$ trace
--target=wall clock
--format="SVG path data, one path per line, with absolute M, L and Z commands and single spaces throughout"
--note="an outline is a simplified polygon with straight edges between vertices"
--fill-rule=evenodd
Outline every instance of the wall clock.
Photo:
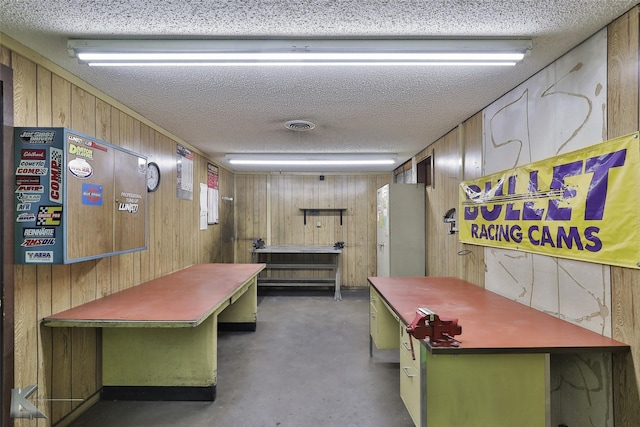
M 149 162 L 147 165 L 147 188 L 148 192 L 154 192 L 158 189 L 160 182 L 161 176 L 159 166 L 154 162 Z

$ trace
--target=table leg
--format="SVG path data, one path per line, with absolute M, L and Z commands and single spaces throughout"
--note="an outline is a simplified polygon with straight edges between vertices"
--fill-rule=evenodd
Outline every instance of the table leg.
M 421 403 L 426 406 L 426 425 L 441 426 L 546 426 L 550 425 L 549 354 L 451 354 L 437 355 L 427 352 L 425 361 L 426 385 L 426 400 Z
M 211 401 L 215 399 L 217 378 L 217 317 L 214 313 L 196 328 L 103 328 L 103 399 L 108 400 L 207 400 Z
M 340 261 L 339 254 L 334 254 L 335 274 L 335 291 L 334 300 L 338 301 L 342 300 L 342 298 L 340 290 L 340 279 L 341 275 L 340 268 Z
M 232 297 L 231 304 L 218 314 L 218 329 L 229 331 L 255 331 L 257 322 L 257 279 L 254 277 L 251 281 L 246 284 L 246 290 L 242 290 Z

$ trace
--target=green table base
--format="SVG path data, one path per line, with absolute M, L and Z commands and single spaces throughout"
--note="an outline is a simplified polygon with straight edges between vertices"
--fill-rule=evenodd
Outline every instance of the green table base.
M 188 328 L 104 328 L 102 336 L 103 342 L 103 386 L 155 386 L 208 387 L 217 384 L 217 316 L 211 315 L 198 327 Z
M 431 427 L 450 426 L 462 427 L 495 426 L 539 427 L 547 425 L 547 418 L 549 414 L 549 392 L 547 388 L 549 372 L 549 358 L 547 354 L 482 354 L 436 355 L 426 352 L 426 408 L 427 426 Z

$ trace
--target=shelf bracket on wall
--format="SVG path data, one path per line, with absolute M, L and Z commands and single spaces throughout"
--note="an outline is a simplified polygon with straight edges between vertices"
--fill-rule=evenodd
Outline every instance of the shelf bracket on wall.
M 310 215 L 316 214 L 316 215 L 321 211 L 339 211 L 340 217 L 340 225 L 343 225 L 343 212 L 346 211 L 346 208 L 298 208 L 303 211 L 304 219 L 304 225 L 308 224 L 307 223 L 307 213 L 308 211 Z

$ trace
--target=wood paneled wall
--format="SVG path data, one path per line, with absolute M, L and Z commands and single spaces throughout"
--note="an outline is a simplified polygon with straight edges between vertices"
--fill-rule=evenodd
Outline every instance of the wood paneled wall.
M 427 233 L 426 246 L 426 270 L 428 276 L 457 276 L 459 260 L 457 254 L 461 248 L 457 235 L 449 232 L 451 226 L 443 221 L 446 212 L 452 208 L 458 209 L 458 186 L 462 179 L 461 170 L 460 127 L 452 130 L 430 147 L 433 167 L 433 179 L 432 186 L 426 188 L 426 227 Z M 421 161 L 424 157 L 416 157 L 417 162 Z
M 456 217 L 460 216 L 458 204 L 460 182 L 465 179 L 471 179 L 481 176 L 482 132 L 482 113 L 478 113 L 416 155 L 417 163 L 432 155 L 433 169 L 433 184 L 427 187 L 426 208 L 426 256 L 427 276 L 456 276 L 484 288 L 484 248 L 480 246 L 459 243 L 458 235 L 449 233 L 449 225 L 443 222 L 444 215 L 451 208 L 456 208 Z
M 482 176 L 482 161 L 483 121 L 482 112 L 476 114 L 463 123 L 461 127 L 462 134 L 462 162 L 463 180 L 471 180 Z M 468 281 L 484 288 L 486 267 L 484 259 L 484 246 L 461 244 L 461 248 L 458 254 L 459 264 L 458 277 Z M 464 215 L 460 211 L 459 216 Z
M 16 265 L 15 273 L 15 387 L 38 384 L 38 399 L 75 399 L 66 401 L 39 400 L 39 408 L 50 418 L 36 421 L 41 427 L 56 423 L 84 402 L 90 403 L 101 386 L 99 330 L 87 328 L 44 328 L 39 325 L 43 317 L 110 294 L 196 263 L 215 262 L 233 262 L 233 204 L 220 202 L 220 224 L 208 226 L 203 232 L 199 230 L 199 194 L 196 186 L 193 201 L 176 199 L 176 141 L 158 128 L 149 124 L 119 104 L 52 66 L 24 50 L 2 46 L 0 53 L 2 63 L 12 68 L 14 75 L 14 126 L 44 126 L 67 127 L 145 155 L 160 165 L 162 178 L 159 190 L 149 194 L 149 237 L 148 250 L 68 265 Z M 207 160 L 196 152 L 194 158 L 194 183 L 207 182 Z M 234 175 L 220 167 L 220 196 L 233 197 Z M 16 419 L 15 426 L 33 426 L 34 421 Z
M 341 258 L 341 286 L 346 287 L 367 287 L 367 277 L 376 275 L 376 190 L 391 181 L 391 173 L 364 175 L 324 175 L 324 180 L 320 180 L 318 175 L 284 174 L 236 174 L 237 242 L 237 262 L 251 262 L 250 251 L 254 239 L 261 238 L 269 245 L 332 245 L 340 240 L 346 242 Z M 345 208 L 342 226 L 338 212 L 320 210 L 317 215 L 308 215 L 306 226 L 300 208 Z M 320 277 L 322 272 L 288 272 L 289 277 Z
M 631 354 L 614 355 L 613 361 L 614 381 L 614 418 L 616 426 L 640 426 L 640 309 L 638 303 L 640 299 L 640 271 L 612 266 L 611 271 L 613 338 L 631 345 Z M 608 26 L 608 75 L 607 126 L 609 139 L 637 131 L 640 127 L 639 58 L 639 8 L 637 6 Z

